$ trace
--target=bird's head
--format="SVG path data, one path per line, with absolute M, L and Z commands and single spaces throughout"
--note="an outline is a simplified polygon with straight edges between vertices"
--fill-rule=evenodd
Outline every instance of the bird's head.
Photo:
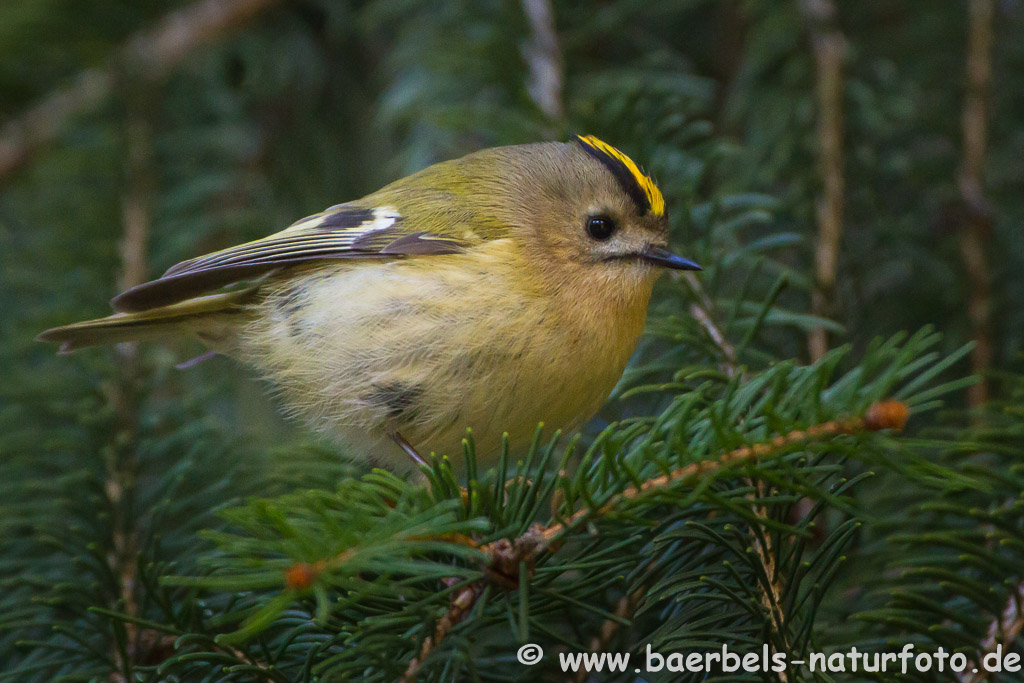
M 452 161 L 439 163 L 393 184 L 369 198 L 372 202 L 397 207 L 404 220 L 417 222 L 409 230 L 444 234 L 468 246 L 494 240 L 511 240 L 522 260 L 523 276 L 536 275 L 542 280 L 541 286 L 581 298 L 595 294 L 632 303 L 647 299 L 655 278 L 665 269 L 700 270 L 698 264 L 668 250 L 668 216 L 664 198 L 652 179 L 621 151 L 589 134 L 567 142 L 548 142 L 486 149 Z
M 514 177 L 505 179 L 513 235 L 528 255 L 529 260 L 557 282 L 568 286 L 593 284 L 625 291 L 648 290 L 662 269 L 701 270 L 699 265 L 670 251 L 668 245 L 668 218 L 664 198 L 655 183 L 625 154 L 593 136 L 580 136 L 570 143 L 545 143 L 505 149 L 512 159 L 508 166 Z

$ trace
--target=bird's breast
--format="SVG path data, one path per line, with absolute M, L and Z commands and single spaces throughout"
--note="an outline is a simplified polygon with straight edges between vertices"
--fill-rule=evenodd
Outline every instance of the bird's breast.
M 625 305 L 608 306 L 573 300 L 531 278 L 511 240 L 497 240 L 463 254 L 325 267 L 270 285 L 244 335 L 245 355 L 275 381 L 292 410 L 323 430 L 348 436 L 361 432 L 376 438 L 397 430 L 420 451 L 460 456 L 464 431 L 471 427 L 482 459 L 496 452 L 505 431 L 514 446 L 528 444 L 539 421 L 554 429 L 576 426 L 599 410 L 622 373 L 642 330 L 648 293 Z M 404 458 L 396 449 L 389 453 L 364 455 L 378 459 Z

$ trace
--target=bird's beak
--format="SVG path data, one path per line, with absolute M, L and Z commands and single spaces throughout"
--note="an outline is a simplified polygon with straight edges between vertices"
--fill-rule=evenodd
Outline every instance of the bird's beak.
M 704 269 L 698 264 L 693 261 L 675 254 L 668 250 L 662 247 L 653 245 L 646 248 L 640 255 L 640 259 L 644 262 L 655 266 L 678 270 L 700 271 Z

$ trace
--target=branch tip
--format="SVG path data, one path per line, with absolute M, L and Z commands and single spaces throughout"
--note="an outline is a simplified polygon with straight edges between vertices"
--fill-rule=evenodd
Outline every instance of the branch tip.
M 907 423 L 910 412 L 908 407 L 905 403 L 895 400 L 888 400 L 874 403 L 870 406 L 865 415 L 864 422 L 865 426 L 868 430 L 875 431 L 890 429 L 897 431 L 902 431 Z
M 290 590 L 303 591 L 308 589 L 313 586 L 320 573 L 320 568 L 310 563 L 297 563 L 292 565 L 285 570 L 285 587 Z

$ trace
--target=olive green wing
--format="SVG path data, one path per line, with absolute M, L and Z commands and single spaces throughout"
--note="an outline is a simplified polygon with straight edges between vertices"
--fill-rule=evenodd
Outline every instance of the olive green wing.
M 469 245 L 453 237 L 416 230 L 394 207 L 368 207 L 355 204 L 341 204 L 301 220 L 284 230 L 264 238 L 185 261 L 172 267 L 159 279 L 136 286 L 115 297 L 110 303 L 117 311 L 136 312 L 174 304 L 236 283 L 261 277 L 283 268 L 319 261 L 346 259 L 391 259 L 417 255 L 459 253 Z

